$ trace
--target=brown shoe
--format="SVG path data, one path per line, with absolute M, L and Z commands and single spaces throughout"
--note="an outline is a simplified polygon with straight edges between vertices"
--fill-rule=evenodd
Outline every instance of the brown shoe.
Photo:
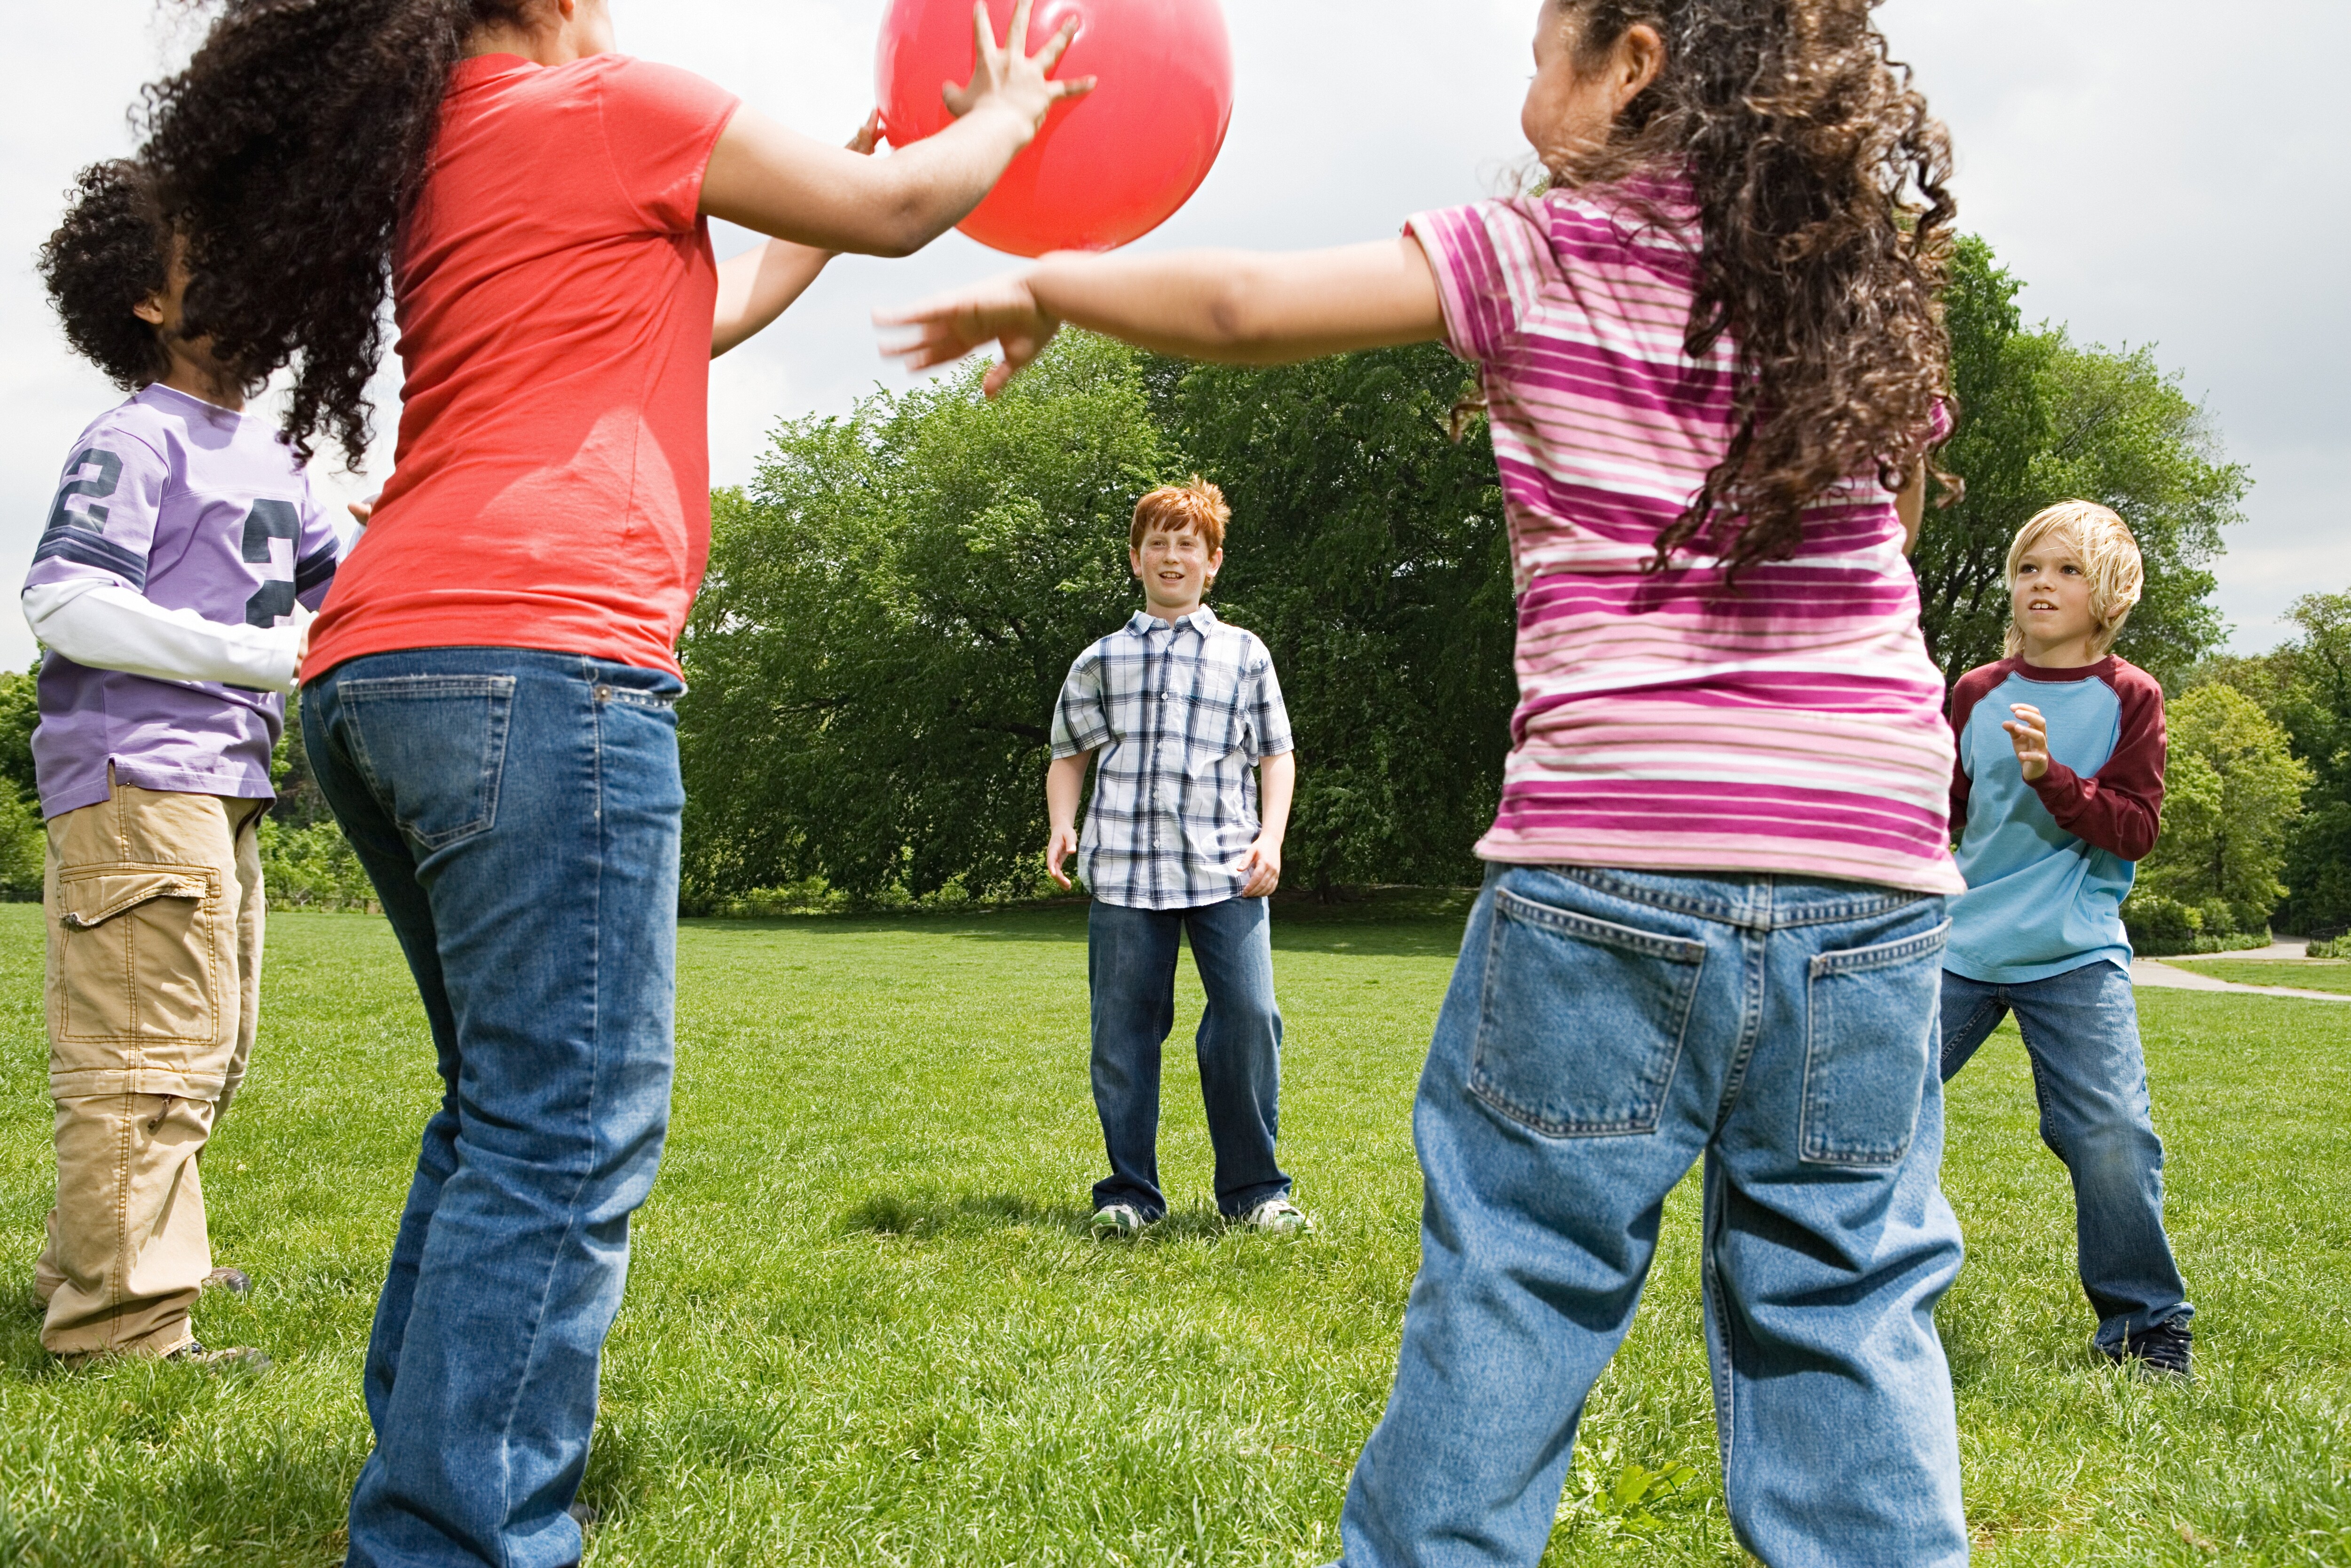
M 200 1284 L 203 1290 L 221 1290 L 236 1298 L 245 1298 L 249 1292 L 252 1284 L 249 1276 L 240 1270 L 229 1266 L 214 1269 Z
M 195 1364 L 215 1369 L 257 1373 L 268 1370 L 274 1363 L 263 1350 L 248 1347 L 235 1347 L 209 1350 L 199 1342 L 193 1343 L 165 1358 L 171 1362 Z

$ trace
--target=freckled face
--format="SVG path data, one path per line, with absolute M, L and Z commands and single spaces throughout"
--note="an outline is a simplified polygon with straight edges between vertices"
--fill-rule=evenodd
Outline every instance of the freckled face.
M 1209 551 L 1198 532 L 1188 526 L 1180 530 L 1155 529 L 1146 534 L 1142 544 L 1130 549 L 1131 570 L 1146 590 L 1146 598 L 1154 608 L 1169 607 L 1186 609 L 1197 603 L 1221 565 L 1222 550 Z

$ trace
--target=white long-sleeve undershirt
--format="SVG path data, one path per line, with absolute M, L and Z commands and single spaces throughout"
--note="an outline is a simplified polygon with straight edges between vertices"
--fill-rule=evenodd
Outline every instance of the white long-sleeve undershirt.
M 286 626 L 264 628 L 211 621 L 190 610 L 166 610 L 125 586 L 93 579 L 28 586 L 22 596 L 26 619 L 37 639 L 77 664 L 166 681 L 214 683 L 286 694 L 295 690 L 298 656 L 307 615 Z

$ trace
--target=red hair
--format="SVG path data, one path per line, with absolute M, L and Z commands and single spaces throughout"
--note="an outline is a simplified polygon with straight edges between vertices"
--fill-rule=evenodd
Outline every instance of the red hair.
M 1219 487 L 1195 476 L 1184 486 L 1164 486 L 1144 496 L 1136 504 L 1130 532 L 1130 548 L 1139 549 L 1147 534 L 1157 529 L 1177 534 L 1188 528 L 1196 531 L 1209 555 L 1220 551 L 1230 512 Z

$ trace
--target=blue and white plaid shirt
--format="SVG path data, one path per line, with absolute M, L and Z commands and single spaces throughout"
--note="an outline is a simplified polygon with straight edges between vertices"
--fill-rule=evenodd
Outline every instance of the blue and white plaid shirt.
M 1155 910 L 1196 907 L 1238 896 L 1249 878 L 1238 870 L 1259 831 L 1255 767 L 1259 758 L 1292 750 L 1292 737 L 1270 655 L 1257 635 L 1221 622 L 1205 607 L 1170 624 L 1139 611 L 1125 626 L 1089 647 L 1073 664 L 1057 703 L 1051 747 L 1055 758 L 1098 751 L 1095 788 L 1078 852 L 1079 872 L 1096 898 L 1114 904 Z

